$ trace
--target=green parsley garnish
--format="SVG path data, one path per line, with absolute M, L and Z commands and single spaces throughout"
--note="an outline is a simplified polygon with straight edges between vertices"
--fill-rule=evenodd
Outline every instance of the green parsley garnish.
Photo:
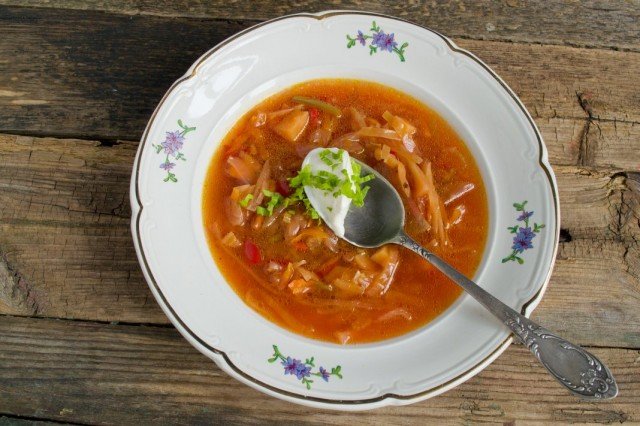
M 240 206 L 246 208 L 251 200 L 253 199 L 253 195 L 252 194 L 248 194 L 240 201 L 239 202 Z
M 281 206 L 288 207 L 300 203 L 304 205 L 307 214 L 314 220 L 319 220 L 320 216 L 312 206 L 304 191 L 304 186 L 308 186 L 326 191 L 336 197 L 342 195 L 352 200 L 355 206 L 361 207 L 364 203 L 364 199 L 370 187 L 362 185 L 375 178 L 373 174 L 361 176 L 362 168 L 357 162 L 351 159 L 353 173 L 350 177 L 346 170 L 341 170 L 341 176 L 327 171 L 320 171 L 314 174 L 308 165 L 299 170 L 296 176 L 289 178 L 289 184 L 293 191 L 288 197 L 284 197 L 279 193 L 267 190 L 263 190 L 266 202 L 256 208 L 256 213 L 263 216 L 271 216 L 275 208 Z M 334 171 L 342 162 L 344 150 L 336 152 L 326 149 L 319 153 L 320 159 Z M 252 194 L 248 194 L 239 204 L 246 208 L 248 204 L 253 198 Z M 293 209 L 287 212 L 293 215 Z
M 334 152 L 328 149 L 326 149 L 319 153 L 319 157 L 323 162 L 334 170 L 341 165 L 344 151 L 340 149 L 338 152 Z
M 262 193 L 265 195 L 265 199 L 269 198 L 265 206 L 260 206 L 256 209 L 256 213 L 263 216 L 271 216 L 275 208 L 282 202 L 284 198 L 278 193 L 270 191 L 265 189 Z

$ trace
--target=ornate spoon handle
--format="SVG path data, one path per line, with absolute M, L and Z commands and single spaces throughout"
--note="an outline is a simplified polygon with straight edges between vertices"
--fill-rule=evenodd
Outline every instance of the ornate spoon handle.
M 591 399 L 596 400 L 614 398 L 619 391 L 616 382 L 608 368 L 596 357 L 582 348 L 567 341 L 540 326 L 512 309 L 487 292 L 434 254 L 421 246 L 403 232 L 394 242 L 415 252 L 431 263 L 451 279 L 459 285 L 506 325 L 536 357 L 549 372 L 562 384 L 571 391 L 585 399 Z

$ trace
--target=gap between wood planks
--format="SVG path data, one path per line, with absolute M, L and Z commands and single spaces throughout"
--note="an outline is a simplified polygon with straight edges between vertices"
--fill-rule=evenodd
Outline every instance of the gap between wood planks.
M 16 318 L 42 320 L 51 320 L 74 323 L 75 322 L 79 323 L 103 325 L 116 326 L 121 326 L 142 327 L 164 329 L 174 329 L 175 327 L 170 323 L 151 323 L 139 322 L 117 321 L 112 321 L 89 319 L 74 318 L 36 315 L 38 316 L 28 315 L 10 314 L 0 313 L 0 318 Z M 621 349 L 630 349 L 628 348 L 615 347 Z M 602 346 L 604 348 L 609 348 L 606 346 Z M 601 347 L 599 346 L 592 346 L 595 347 Z
M 48 424 L 58 425 L 56 424 L 68 425 L 91 426 L 91 423 L 82 423 L 71 421 L 58 420 L 52 418 L 17 415 L 10 413 L 6 413 L 0 412 L 0 426 L 45 426 Z

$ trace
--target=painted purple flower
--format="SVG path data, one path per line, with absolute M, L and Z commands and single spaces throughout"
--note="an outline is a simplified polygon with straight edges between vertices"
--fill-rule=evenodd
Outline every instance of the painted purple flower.
M 319 370 L 320 375 L 325 382 L 328 382 L 329 380 L 330 374 L 324 367 L 320 367 Z
M 524 228 L 520 227 L 518 233 L 513 239 L 513 244 L 512 249 L 518 253 L 522 253 L 523 251 L 528 249 L 533 248 L 532 240 L 535 236 L 535 234 L 530 227 Z
M 524 221 L 526 220 L 532 216 L 534 212 L 532 210 L 531 212 L 523 211 L 521 215 L 516 219 L 519 221 Z
M 174 156 L 180 151 L 183 145 L 184 141 L 184 136 L 178 130 L 173 132 L 166 132 L 166 139 L 161 144 L 166 154 Z
M 373 44 L 374 44 L 384 51 L 385 50 L 389 52 L 393 52 L 393 49 L 397 47 L 397 42 L 394 41 L 394 33 L 389 34 L 385 34 L 385 33 L 381 31 L 374 34 L 373 39 Z
M 364 34 L 363 35 L 362 31 L 358 30 L 358 35 L 357 33 L 356 39 L 362 46 L 366 45 L 366 40 Z
M 176 164 L 168 161 L 165 162 L 160 164 L 160 168 L 165 170 L 168 172 L 174 168 Z
M 292 375 L 297 375 L 298 368 L 301 363 L 301 361 L 296 359 L 292 359 L 291 357 L 287 357 L 285 361 L 284 359 L 281 363 L 284 367 L 284 374 L 287 375 L 287 374 Z
M 310 376 L 311 368 L 311 367 L 306 365 L 306 364 L 299 362 L 297 366 L 295 374 L 296 374 L 297 379 L 301 380 L 302 379 Z
M 382 31 L 378 31 L 373 34 L 372 41 L 372 45 L 379 46 L 377 47 L 383 48 L 387 35 Z

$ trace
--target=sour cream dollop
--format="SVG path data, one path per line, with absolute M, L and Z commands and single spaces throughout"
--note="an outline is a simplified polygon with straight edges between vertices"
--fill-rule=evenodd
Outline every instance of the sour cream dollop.
M 343 195 L 334 196 L 334 194 L 329 191 L 305 185 L 304 188 L 305 193 L 320 216 L 325 222 L 339 237 L 343 237 L 345 233 L 344 222 L 352 201 L 351 199 Z M 309 166 L 313 175 L 321 171 L 325 171 L 336 175 L 341 178 L 345 177 L 342 170 L 345 170 L 349 179 L 351 179 L 353 175 L 351 160 L 350 156 L 346 151 L 336 148 L 316 148 L 308 153 L 303 162 L 302 167 Z M 320 154 L 327 150 L 336 153 L 342 152 L 341 161 L 332 167 L 323 161 Z

